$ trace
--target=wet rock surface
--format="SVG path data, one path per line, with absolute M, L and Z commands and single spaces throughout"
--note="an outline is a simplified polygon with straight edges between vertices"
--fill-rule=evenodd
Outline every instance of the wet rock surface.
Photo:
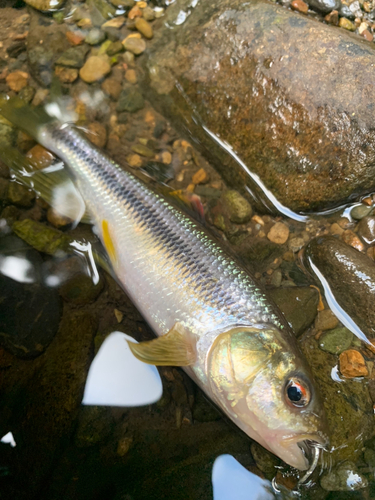
M 244 185 L 257 194 L 257 189 L 244 169 L 212 137 L 212 133 L 229 144 L 251 171 L 257 174 L 281 203 L 295 210 L 314 210 L 327 207 L 346 200 L 355 194 L 373 189 L 375 143 L 372 136 L 372 107 L 371 65 L 375 60 L 373 48 L 356 38 L 310 19 L 301 17 L 278 6 L 259 1 L 249 3 L 222 1 L 219 5 L 199 4 L 182 26 L 169 32 L 161 30 L 154 37 L 159 40 L 148 54 L 146 65 L 150 73 L 145 85 L 149 94 L 149 84 L 153 88 L 152 101 L 177 124 L 183 122 L 191 134 L 199 140 L 229 185 L 244 192 Z M 355 82 L 347 74 L 361 74 L 361 78 Z
M 371 339 L 375 336 L 374 294 L 375 280 L 375 264 L 369 257 L 333 237 L 326 236 L 311 241 L 306 248 L 306 258 L 310 258 L 314 264 L 323 275 L 334 292 L 335 300 L 349 315 L 359 328 Z

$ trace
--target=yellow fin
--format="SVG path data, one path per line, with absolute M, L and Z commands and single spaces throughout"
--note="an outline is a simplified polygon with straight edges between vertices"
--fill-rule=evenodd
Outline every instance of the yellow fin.
M 129 347 L 136 358 L 145 363 L 160 366 L 188 366 L 194 364 L 197 358 L 195 344 L 192 337 L 181 324 L 176 323 L 168 333 L 156 339 L 150 341 L 142 342 L 138 344 L 128 341 Z
M 109 225 L 107 220 L 103 220 L 102 223 L 102 228 L 103 242 L 106 250 L 110 258 L 111 262 L 116 262 L 117 258 L 115 247 L 111 236 L 110 231 Z

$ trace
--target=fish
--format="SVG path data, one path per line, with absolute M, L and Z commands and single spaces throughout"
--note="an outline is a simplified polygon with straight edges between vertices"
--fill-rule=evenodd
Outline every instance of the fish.
M 182 367 L 223 413 L 251 438 L 296 469 L 307 470 L 315 467 L 320 449 L 329 442 L 323 406 L 310 369 L 285 319 L 244 266 L 210 235 L 206 228 L 178 209 L 166 198 L 153 190 L 126 169 L 119 166 L 80 134 L 77 128 L 48 115 L 46 108 L 33 108 L 14 98 L 0 101 L 0 114 L 59 157 L 67 167 L 90 215 L 91 220 L 111 262 L 112 270 L 123 288 L 158 337 L 154 340 L 138 343 L 128 342 L 131 351 L 140 361 L 158 366 L 169 365 Z M 9 162 L 10 151 L 0 153 Z M 14 164 L 12 169 L 23 169 Z

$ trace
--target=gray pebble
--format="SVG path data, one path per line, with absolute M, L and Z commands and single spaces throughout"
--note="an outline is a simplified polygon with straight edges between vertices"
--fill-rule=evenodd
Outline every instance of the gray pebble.
M 310 7 L 323 13 L 328 13 L 332 11 L 333 10 L 338 10 L 339 7 L 341 3 L 340 0 L 307 0 L 307 4 L 308 3 Z
M 348 19 L 354 19 L 355 17 L 352 12 L 347 5 L 343 4 L 341 4 L 339 8 L 335 10 L 338 10 L 340 15 L 340 16 L 344 17 Z
M 367 487 L 368 483 L 367 479 L 361 474 L 360 474 L 353 462 L 345 462 L 338 465 L 338 466 L 322 476 L 320 483 L 323 489 L 327 491 L 355 491 Z
M 120 113 L 125 111 L 133 113 L 143 108 L 145 103 L 143 97 L 141 93 L 134 89 L 124 89 L 121 93 L 118 101 L 117 108 L 117 112 Z
M 353 338 L 353 334 L 347 328 L 343 327 L 341 328 L 336 328 L 332 330 L 329 330 L 322 334 L 319 340 L 319 347 L 324 351 L 328 352 L 332 354 L 341 354 L 345 350 L 349 348 L 352 342 Z
M 96 45 L 101 43 L 105 40 L 106 36 L 106 35 L 103 31 L 98 28 L 94 28 L 89 31 L 89 32 L 84 41 L 90 45 Z
M 360 204 L 355 206 L 354 206 L 352 210 L 350 212 L 351 217 L 356 220 L 360 220 L 370 214 L 370 213 L 373 209 L 374 208 L 365 204 Z

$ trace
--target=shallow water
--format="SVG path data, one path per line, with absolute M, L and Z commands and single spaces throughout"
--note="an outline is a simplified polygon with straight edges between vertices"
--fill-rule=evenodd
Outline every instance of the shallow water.
M 88 369 L 105 337 L 113 331 L 121 331 L 141 341 L 151 339 L 152 332 L 113 278 L 90 262 L 85 249 L 97 243 L 89 225 L 79 224 L 75 229 L 52 213 L 46 204 L 9 179 L 8 169 L 0 163 L 1 242 L 0 311 L 0 435 L 12 432 L 16 446 L 0 443 L 0 499 L 129 499 L 212 499 L 211 473 L 215 458 L 229 453 L 251 472 L 270 480 L 277 474 L 277 483 L 293 489 L 297 482 L 296 474 L 222 418 L 182 370 L 171 367 L 159 369 L 164 389 L 162 400 L 153 405 L 127 409 L 81 405 Z M 342 210 L 300 221 L 256 212 L 245 218 L 227 204 L 222 195 L 228 188 L 212 165 L 147 102 L 130 111 L 117 111 L 120 98 L 117 86 L 138 90 L 131 80 L 143 71 L 136 61 L 126 60 L 121 54 L 105 83 L 86 84 L 78 78 L 73 83 L 63 82 L 59 91 L 75 100 L 66 105 L 78 115 L 80 125 L 97 145 L 104 147 L 115 160 L 130 162 L 136 174 L 141 166 L 160 174 L 160 162 L 166 166 L 172 188 L 194 190 L 203 200 L 208 228 L 242 260 L 269 291 L 296 331 L 322 393 L 331 431 L 330 448 L 323 453 L 321 463 L 306 486 L 300 488 L 301 499 L 373 498 L 375 494 L 374 388 L 373 371 L 375 355 L 353 336 L 349 338 L 344 350 L 355 349 L 363 355 L 368 374 L 364 377 L 344 378 L 339 369 L 339 355 L 320 348 L 326 332 L 342 326 L 334 317 L 320 311 L 329 309 L 327 302 L 309 285 L 319 285 L 300 265 L 298 251 L 317 235 L 334 234 L 373 258 L 373 245 L 358 237 L 359 223 Z M 0 5 L 0 92 L 10 92 L 8 74 L 20 71 L 27 73 L 27 85 L 18 92 L 34 94 L 30 100 L 43 100 L 42 84 L 33 77 L 22 44 L 29 29 L 29 44 L 40 37 L 54 50 L 69 47 L 69 42 L 58 34 L 60 29 L 75 26 L 77 19 L 68 18 L 60 25 L 61 17 L 28 12 L 23 3 L 6 2 Z M 360 489 L 356 491 L 330 491 L 324 479 L 338 464 L 347 467 L 348 477 L 360 477 Z M 1 136 L 16 144 L 26 154 L 36 143 L 1 120 Z M 27 225 L 29 220 L 42 224 L 43 230 L 30 246 L 23 241 L 34 226 Z M 276 223 L 282 223 L 280 240 L 272 236 Z M 75 242 L 75 252 L 67 252 L 67 243 Z M 46 228 L 57 229 L 63 233 L 46 233 Z M 20 48 L 9 53 L 9 47 L 18 43 Z M 369 196 L 360 208 L 372 203 Z

